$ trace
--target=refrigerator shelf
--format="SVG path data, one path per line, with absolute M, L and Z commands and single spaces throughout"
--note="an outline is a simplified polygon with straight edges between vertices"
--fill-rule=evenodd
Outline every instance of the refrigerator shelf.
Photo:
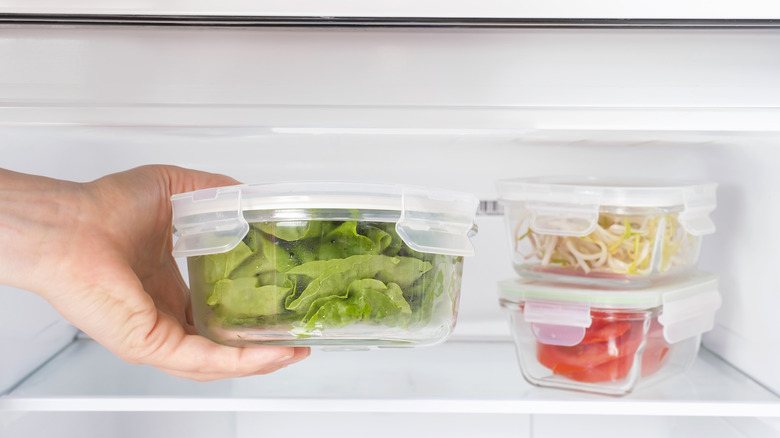
M 411 350 L 345 351 L 314 351 L 308 359 L 270 375 L 203 383 L 176 378 L 150 367 L 126 364 L 94 341 L 78 339 L 0 400 L 0 413 L 29 412 L 224 412 L 331 413 L 526 414 L 631 416 L 768 417 L 780 418 L 780 398 L 705 349 L 688 372 L 619 398 L 539 388 L 524 382 L 517 364 L 513 344 L 506 342 L 474 342 L 450 341 L 438 347 Z

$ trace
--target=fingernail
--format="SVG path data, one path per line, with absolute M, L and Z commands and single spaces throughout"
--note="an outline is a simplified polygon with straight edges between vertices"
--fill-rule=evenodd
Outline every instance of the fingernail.
M 295 357 L 295 351 L 293 350 L 289 350 L 291 351 L 285 354 L 286 355 L 281 356 L 274 361 L 275 364 L 280 364 L 285 363 L 291 360 Z

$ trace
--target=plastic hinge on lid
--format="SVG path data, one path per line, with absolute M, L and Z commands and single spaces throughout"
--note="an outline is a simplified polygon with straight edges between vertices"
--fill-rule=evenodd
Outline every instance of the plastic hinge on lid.
M 679 216 L 680 223 L 687 232 L 693 235 L 698 236 L 715 233 L 715 225 L 709 215 L 716 207 L 716 184 L 707 184 L 705 185 L 694 186 L 685 188 L 683 195 L 684 199 L 684 209 Z
M 229 186 L 175 195 L 171 199 L 174 214 L 173 227 L 178 238 L 173 249 L 173 257 L 187 257 L 226 252 L 236 247 L 248 232 L 249 226 L 243 215 L 241 200 L 242 191 L 241 186 Z
M 556 302 L 526 301 L 523 309 L 525 321 L 529 323 L 536 339 L 543 344 L 563 346 L 573 346 L 579 344 L 584 338 L 586 330 L 592 323 L 589 305 L 583 303 L 562 305 Z
M 474 196 L 460 193 L 440 191 L 435 192 L 409 187 L 405 187 L 402 194 L 402 209 L 400 217 L 396 225 L 396 230 L 405 243 L 413 250 L 428 253 L 462 256 L 474 256 L 474 248 L 470 239 L 476 231 L 474 220 L 479 201 Z
M 587 190 L 566 186 L 544 185 L 527 185 L 524 190 L 527 197 L 525 205 L 532 215 L 530 227 L 535 233 L 565 236 L 584 236 L 592 233 L 598 222 L 601 192 L 597 189 Z M 547 200 L 555 198 L 555 202 Z
M 663 295 L 663 309 L 657 320 L 663 327 L 664 338 L 670 343 L 675 343 L 711 330 L 714 325 L 714 319 L 716 311 L 721 305 L 721 297 L 717 289 L 717 281 L 713 280 L 710 288 L 693 294 L 685 290 L 670 292 Z

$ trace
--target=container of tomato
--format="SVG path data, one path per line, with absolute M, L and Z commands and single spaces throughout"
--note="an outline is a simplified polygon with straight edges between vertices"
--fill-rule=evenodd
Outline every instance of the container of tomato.
M 702 334 L 712 329 L 715 314 L 721 303 L 716 275 L 698 271 L 677 281 L 640 289 L 621 289 L 593 286 L 577 286 L 520 278 L 499 282 L 499 302 L 507 312 L 521 370 L 525 379 L 533 385 L 614 395 L 625 395 L 636 389 L 683 371 L 691 365 L 697 356 Z
M 513 265 L 520 275 L 576 284 L 611 284 L 623 287 L 644 287 L 677 275 L 684 275 L 696 269 L 704 236 L 715 232 L 715 227 L 709 215 L 716 207 L 716 184 L 686 181 L 595 178 L 590 177 L 550 177 L 501 180 L 497 182 L 498 197 L 504 208 Z

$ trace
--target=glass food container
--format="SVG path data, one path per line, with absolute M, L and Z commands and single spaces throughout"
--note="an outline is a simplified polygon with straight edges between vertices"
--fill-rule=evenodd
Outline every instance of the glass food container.
M 354 348 L 433 345 L 445 341 L 455 326 L 464 257 L 474 254 L 470 238 L 476 233 L 474 218 L 478 202 L 471 194 L 406 186 L 331 182 L 302 182 L 228 186 L 172 196 L 175 236 L 174 256 L 187 258 L 194 322 L 199 334 L 226 345 L 265 344 Z
M 712 329 L 715 314 L 721 303 L 716 275 L 697 271 L 689 277 L 660 286 L 643 289 L 621 289 L 565 285 L 521 278 L 499 282 L 499 300 L 508 315 L 520 367 L 524 378 L 534 385 L 612 395 L 622 395 L 685 370 L 692 364 L 698 353 L 702 333 Z
M 623 286 L 644 287 L 657 280 L 692 271 L 697 267 L 703 235 L 714 233 L 715 227 L 708 214 L 716 207 L 715 185 L 657 180 L 617 180 L 570 177 L 543 177 L 528 179 L 501 180 L 497 184 L 499 199 L 504 207 L 506 224 L 510 238 L 513 267 L 520 275 L 528 277 L 543 277 L 557 281 L 585 284 L 599 284 L 610 283 Z

